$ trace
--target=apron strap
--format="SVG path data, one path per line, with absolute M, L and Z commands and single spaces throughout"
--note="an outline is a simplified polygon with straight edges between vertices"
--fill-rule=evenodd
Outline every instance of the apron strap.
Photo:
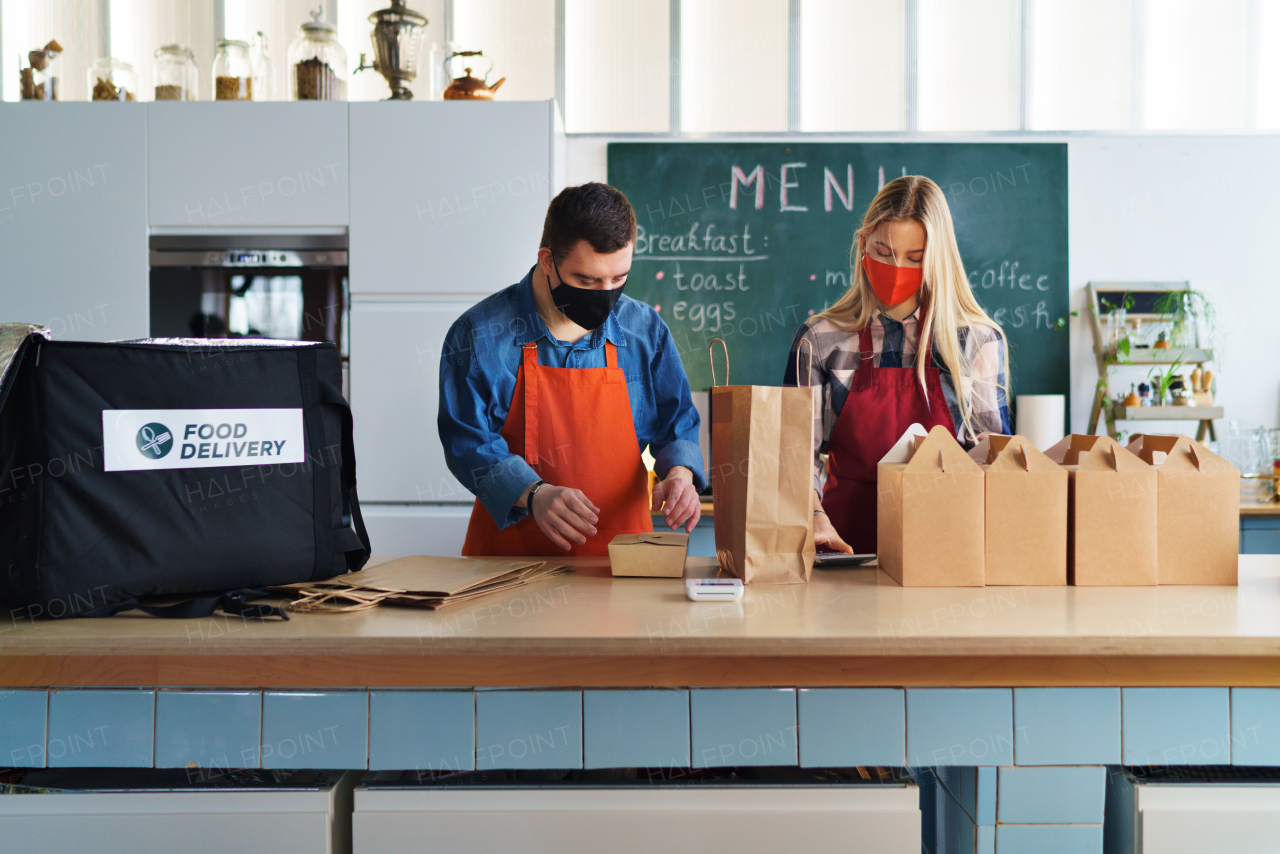
M 536 342 L 523 346 L 521 374 L 524 385 L 524 460 L 536 470 L 538 461 L 538 426 L 539 422 L 537 410 L 538 392 L 538 354 Z
M 611 368 L 618 368 L 617 359 L 616 347 L 612 342 L 606 341 L 604 346 L 605 346 L 606 367 Z
M 862 328 L 859 333 L 859 361 L 858 368 L 860 369 L 864 367 L 864 363 L 870 363 L 865 366 L 871 368 L 874 364 L 874 353 L 870 330 L 870 320 L 867 325 Z

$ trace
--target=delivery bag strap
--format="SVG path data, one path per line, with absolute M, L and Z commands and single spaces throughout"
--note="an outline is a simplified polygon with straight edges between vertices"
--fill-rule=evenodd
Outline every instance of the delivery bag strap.
M 354 447 L 354 425 L 351 410 L 340 389 L 328 381 L 320 381 L 319 386 L 321 403 L 337 407 L 342 423 L 341 454 L 342 461 L 340 474 L 343 520 L 350 518 L 354 528 L 345 525 L 333 532 L 335 550 L 345 553 L 348 571 L 357 571 L 363 567 L 371 553 L 371 545 L 365 524 L 361 513 L 356 486 L 356 463 Z
M 287 613 L 278 607 L 265 604 L 256 604 L 251 601 L 272 595 L 267 590 L 246 588 L 226 592 L 216 596 L 188 600 L 165 606 L 143 606 L 136 597 L 112 603 L 82 612 L 77 616 L 95 618 L 113 616 L 121 612 L 136 609 L 156 618 L 175 619 L 193 619 L 209 617 L 219 610 L 230 615 L 256 619 L 276 618 L 285 621 L 289 619 Z
M 316 458 L 310 460 L 313 486 L 314 562 L 311 580 L 322 580 L 332 576 L 332 565 L 328 557 L 335 552 L 344 553 L 347 571 L 358 570 L 363 566 L 371 552 L 367 531 L 360 513 L 355 488 L 356 473 L 353 434 L 353 421 L 349 406 L 338 388 L 328 381 L 320 379 L 317 369 L 317 348 L 305 348 L 299 352 L 299 367 L 305 424 Z M 338 409 L 342 424 L 340 486 L 343 520 L 350 518 L 355 526 L 354 534 L 350 527 L 331 528 L 329 524 L 329 478 L 320 476 L 316 469 L 323 461 L 325 432 L 320 412 L 320 405 L 333 406 Z

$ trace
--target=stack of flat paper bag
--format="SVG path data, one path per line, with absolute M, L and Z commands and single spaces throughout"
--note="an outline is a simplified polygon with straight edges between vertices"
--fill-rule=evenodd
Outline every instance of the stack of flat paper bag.
M 546 561 L 428 556 L 420 555 L 400 558 L 356 572 L 320 581 L 311 581 L 271 588 L 297 597 L 289 609 L 296 611 L 349 611 L 362 610 L 384 604 L 436 609 L 485 595 L 509 590 L 538 581 L 573 572 L 570 566 Z

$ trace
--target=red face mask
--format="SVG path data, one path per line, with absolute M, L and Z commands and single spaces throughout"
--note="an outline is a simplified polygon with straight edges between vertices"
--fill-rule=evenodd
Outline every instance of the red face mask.
M 884 305 L 893 306 L 903 302 L 916 293 L 922 287 L 923 273 L 922 268 L 901 267 L 880 262 L 864 253 L 862 265 L 874 292 Z

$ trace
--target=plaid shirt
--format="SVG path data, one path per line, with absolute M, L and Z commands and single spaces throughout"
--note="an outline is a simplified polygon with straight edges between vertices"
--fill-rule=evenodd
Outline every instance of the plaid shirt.
M 842 411 L 860 360 L 858 334 L 842 330 L 828 319 L 814 316 L 801 326 L 792 345 L 783 382 L 785 386 L 797 386 L 797 350 L 803 338 L 812 344 L 813 358 L 808 385 L 821 389 L 814 421 L 815 455 L 815 488 L 821 489 L 823 467 L 819 455 L 826 452 L 832 431 Z M 971 418 L 976 432 L 1011 433 L 1007 398 L 1003 386 L 1007 375 L 1000 332 L 988 326 L 972 326 L 959 329 L 961 349 L 970 363 L 975 380 L 965 381 L 964 392 L 971 408 Z M 919 338 L 919 309 L 900 323 L 879 312 L 870 323 L 875 366 L 915 368 Z M 968 448 L 975 444 L 975 437 L 966 434 L 957 400 L 954 379 L 934 348 L 932 362 L 939 369 L 942 388 L 961 444 Z M 805 351 L 803 358 L 808 365 L 808 355 Z

